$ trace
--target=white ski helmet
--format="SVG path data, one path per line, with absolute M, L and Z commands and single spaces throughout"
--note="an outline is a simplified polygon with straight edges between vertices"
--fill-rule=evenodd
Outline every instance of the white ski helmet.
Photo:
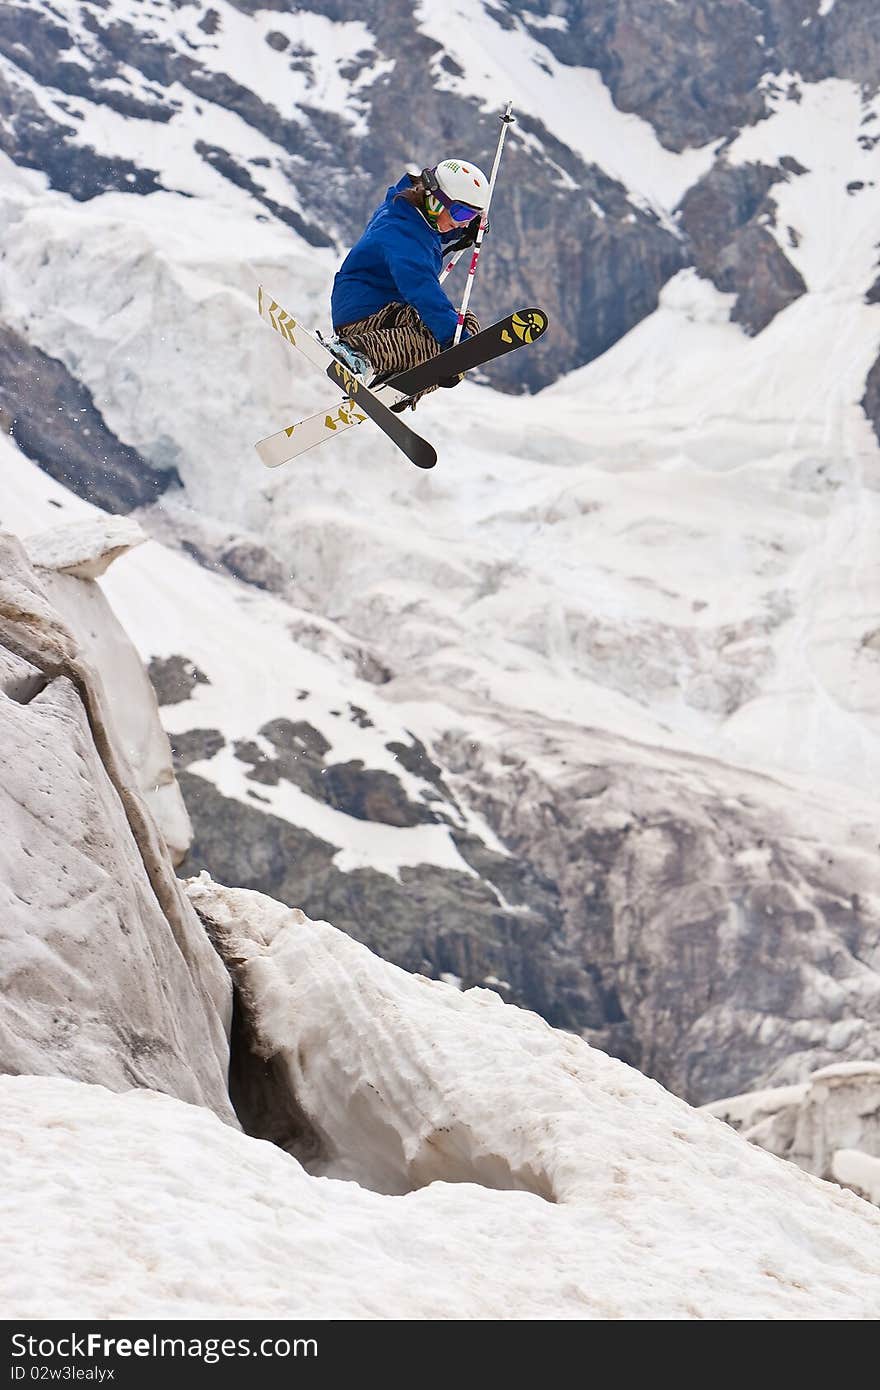
M 436 179 L 437 186 L 448 202 L 458 202 L 481 211 L 486 208 L 488 201 L 489 187 L 487 178 L 476 165 L 468 161 L 453 159 L 447 159 L 442 161 L 431 171 Z

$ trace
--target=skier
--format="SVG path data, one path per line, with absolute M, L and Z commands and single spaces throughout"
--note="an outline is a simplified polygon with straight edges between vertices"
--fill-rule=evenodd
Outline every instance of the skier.
M 335 276 L 331 304 L 335 340 L 328 346 L 360 376 L 375 373 L 374 381 L 381 381 L 430 359 L 452 344 L 459 315 L 438 282 L 444 256 L 474 242 L 489 198 L 489 183 L 479 167 L 467 161 L 446 159 L 417 175 L 406 173 L 388 192 Z M 466 313 L 461 340 L 480 331 L 478 319 L 470 312 Z M 403 410 L 436 386 L 432 386 L 393 408 Z M 451 388 L 464 378 L 459 374 L 437 384 Z

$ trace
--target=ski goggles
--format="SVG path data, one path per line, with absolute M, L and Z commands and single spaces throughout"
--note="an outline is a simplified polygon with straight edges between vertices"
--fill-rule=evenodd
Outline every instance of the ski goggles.
M 470 222 L 474 218 L 481 215 L 482 210 L 459 201 L 449 199 L 438 186 L 427 195 L 428 206 L 434 216 L 438 215 L 442 209 L 446 210 L 455 222 L 461 224 Z M 437 205 L 435 209 L 431 207 L 432 200 Z

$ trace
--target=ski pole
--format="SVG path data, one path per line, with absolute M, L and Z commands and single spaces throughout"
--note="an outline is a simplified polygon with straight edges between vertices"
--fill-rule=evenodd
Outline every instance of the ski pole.
M 505 110 L 500 117 L 502 124 L 489 183 L 488 197 L 474 244 L 474 249 L 468 273 L 454 337 L 453 345 L 457 344 L 460 340 L 476 269 L 480 254 L 483 237 L 488 224 L 488 212 L 496 181 L 504 143 L 508 127 L 516 120 L 512 115 L 512 100 L 508 100 Z M 451 269 L 454 262 L 447 268 Z
M 464 253 L 465 248 L 461 248 L 460 250 L 456 251 L 450 260 L 443 269 L 439 277 L 439 283 L 442 283 L 454 268 Z

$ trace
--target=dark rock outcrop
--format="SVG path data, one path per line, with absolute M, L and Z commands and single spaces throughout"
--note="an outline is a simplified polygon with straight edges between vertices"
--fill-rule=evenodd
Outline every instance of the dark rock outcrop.
M 758 333 L 786 306 L 807 291 L 803 278 L 787 259 L 769 228 L 775 221 L 775 207 L 769 194 L 774 184 L 790 176 L 791 169 L 753 164 L 732 166 L 720 158 L 707 176 L 686 193 L 680 208 L 681 223 L 688 236 L 694 263 L 700 274 L 711 280 L 720 291 L 738 296 L 730 316 L 752 334 Z
M 179 703 L 190 698 L 197 685 L 210 683 L 206 675 L 185 657 L 176 655 L 166 658 L 153 657 L 147 668 L 147 673 L 155 691 L 159 706 Z
M 226 740 L 218 729 L 194 729 L 173 735 L 170 739 L 174 761 L 175 771 L 181 771 L 193 763 L 210 760 L 225 746 Z
M 428 865 L 401 868 L 398 880 L 368 868 L 342 873 L 332 863 L 337 847 L 265 811 L 225 797 L 205 779 L 184 771 L 179 778 L 194 829 L 194 844 L 179 871 L 184 878 L 206 869 L 222 881 L 266 893 L 316 919 L 330 921 L 396 964 L 436 978 L 447 972 L 461 979 L 463 988 L 488 982 L 507 999 L 537 1010 L 562 1027 L 601 1026 L 606 1012 L 594 974 L 580 967 L 564 948 L 555 888 L 532 869 L 491 854 L 473 838 L 460 842 L 464 859 L 489 871 L 486 879 Z M 494 874 L 497 878 L 509 907 L 503 907 L 491 883 Z
M 9 328 L 0 324 L 0 406 L 7 430 L 25 454 L 76 495 L 111 512 L 125 512 L 150 503 L 171 486 L 181 486 L 175 469 L 154 469 L 137 451 L 122 442 L 107 426 L 88 389 L 72 376 L 62 362 L 36 349 Z
M 879 442 L 880 442 L 880 357 L 877 358 L 866 379 L 865 392 L 860 403 L 872 425 Z

